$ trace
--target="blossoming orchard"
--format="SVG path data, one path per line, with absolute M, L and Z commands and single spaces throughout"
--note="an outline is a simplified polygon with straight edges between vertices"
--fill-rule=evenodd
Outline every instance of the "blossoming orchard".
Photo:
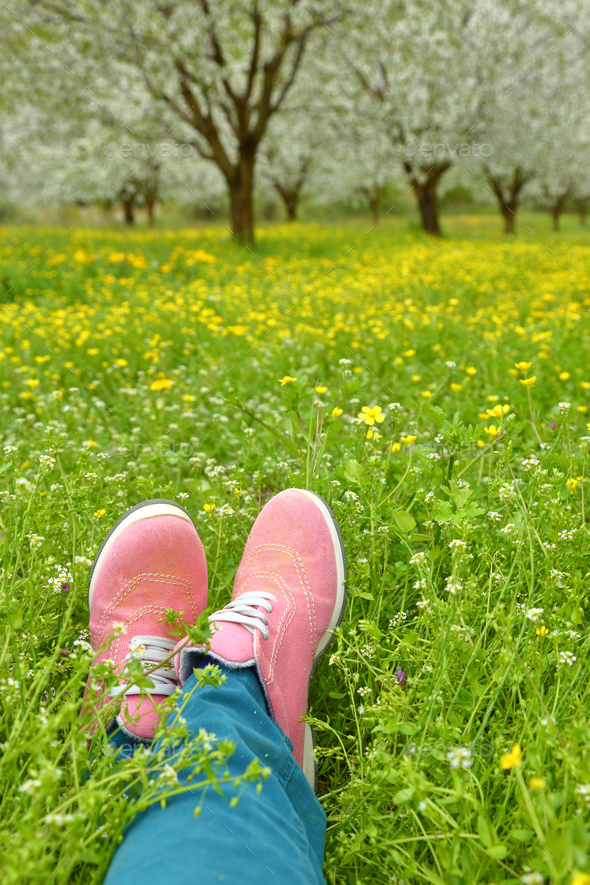
M 243 796 L 271 794 L 272 765 L 256 761 L 229 777 L 233 743 L 206 728 L 192 734 L 186 721 L 197 694 L 173 692 L 166 702 L 170 719 L 157 744 L 120 755 L 92 729 L 83 701 L 95 649 L 88 629 L 88 581 L 105 536 L 128 509 L 149 498 L 180 504 L 195 524 L 207 556 L 210 614 L 227 603 L 252 524 L 267 502 L 284 489 L 307 489 L 325 499 L 340 527 L 348 565 L 346 608 L 312 680 L 305 720 L 316 732 L 317 797 L 328 818 L 322 876 L 329 885 L 536 883 L 590 885 L 590 523 L 585 500 L 590 439 L 590 242 L 584 216 L 590 193 L 590 17 L 580 0 L 466 0 L 284 4 L 269 0 L 228 3 L 18 0 L 0 12 L 0 406 L 1 426 L 0 745 L 2 884 L 99 885 L 135 820 L 190 792 L 195 832 L 207 819 L 207 797 L 220 790 L 238 821 Z M 129 641 L 128 670 L 139 693 L 152 684 L 145 662 L 148 636 Z M 198 668 L 194 690 L 224 691 L 224 675 Z M 116 695 L 119 682 L 107 658 L 95 668 Z M 115 621 L 112 637 L 124 642 L 128 627 Z M 180 631 L 181 615 L 171 610 L 165 622 Z

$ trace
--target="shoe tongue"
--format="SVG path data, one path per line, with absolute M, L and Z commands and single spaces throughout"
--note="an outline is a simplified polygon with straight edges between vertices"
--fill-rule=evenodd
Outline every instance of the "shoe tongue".
M 243 664 L 252 660 L 254 656 L 253 645 L 253 635 L 242 624 L 227 622 L 215 622 L 216 629 L 211 640 L 210 649 L 212 653 L 230 663 L 238 663 Z

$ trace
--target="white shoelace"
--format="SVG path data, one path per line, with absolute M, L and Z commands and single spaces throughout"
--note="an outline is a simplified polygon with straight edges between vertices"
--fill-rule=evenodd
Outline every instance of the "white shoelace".
M 253 634 L 256 629 L 260 630 L 265 640 L 269 638 L 268 624 L 268 619 L 265 612 L 270 613 L 272 609 L 271 601 L 277 601 L 277 597 L 271 593 L 263 591 L 251 591 L 243 594 L 229 603 L 222 609 L 214 613 L 209 617 L 209 621 L 223 621 L 241 624 Z
M 170 657 L 170 652 L 174 649 L 176 642 L 170 639 L 154 636 L 136 636 L 131 639 L 128 653 L 124 658 L 123 663 L 133 659 L 139 659 L 145 671 Z M 178 680 L 174 669 L 169 663 L 165 666 L 161 667 L 150 673 L 148 677 L 154 684 L 153 688 L 142 689 L 147 693 L 168 696 L 173 694 L 178 684 Z M 109 698 L 140 694 L 142 690 L 137 685 L 113 687 L 109 692 Z

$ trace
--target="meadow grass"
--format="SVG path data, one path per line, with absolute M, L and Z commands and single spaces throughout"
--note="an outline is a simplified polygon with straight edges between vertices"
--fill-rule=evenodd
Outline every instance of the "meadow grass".
M 100 751 L 104 727 L 89 746 L 78 714 L 89 666 L 87 584 L 90 565 L 107 529 L 127 508 L 148 497 L 173 497 L 192 513 L 208 555 L 212 609 L 227 602 L 249 530 L 261 505 L 283 487 L 308 487 L 327 498 L 342 527 L 349 567 L 349 600 L 341 627 L 313 682 L 310 716 L 317 731 L 320 795 L 328 816 L 325 874 L 328 883 L 352 883 L 590 883 L 590 796 L 588 640 L 590 549 L 585 497 L 590 420 L 589 236 L 571 227 L 563 237 L 541 231 L 508 242 L 482 222 L 458 217 L 448 221 L 449 238 L 438 242 L 395 225 L 275 226 L 259 231 L 257 250 L 235 246 L 223 229 L 127 233 L 115 230 L 16 228 L 1 230 L 0 395 L 3 452 L 0 695 L 2 882 L 100 883 L 114 844 L 135 812 L 172 795 L 179 785 L 166 774 L 166 752 L 116 763 Z M 207 787 L 208 743 L 194 739 L 180 764 L 194 767 Z M 221 783 L 228 747 L 219 747 L 212 771 Z

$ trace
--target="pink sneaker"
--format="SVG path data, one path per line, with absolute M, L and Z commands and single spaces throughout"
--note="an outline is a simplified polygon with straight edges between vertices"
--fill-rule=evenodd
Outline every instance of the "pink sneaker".
M 99 550 L 92 569 L 89 585 L 90 637 L 92 646 L 95 651 L 112 635 L 111 645 L 99 653 L 93 664 L 110 658 L 120 672 L 131 656 L 140 657 L 147 668 L 168 658 L 178 641 L 169 635 L 166 623 L 162 620 L 169 609 L 184 612 L 184 619 L 191 626 L 207 605 L 207 570 L 204 550 L 189 514 L 175 502 L 155 498 L 133 507 L 113 527 Z M 111 691 L 107 694 L 90 686 L 96 682 L 91 673 L 85 696 L 86 702 L 98 710 L 108 702 L 122 696 L 122 705 L 116 720 L 118 725 L 131 736 L 145 741 L 153 739 L 155 729 L 159 723 L 158 706 L 177 689 L 178 681 L 171 662 L 149 675 L 155 686 L 142 696 L 137 686 Z
M 209 617 L 216 627 L 208 654 L 229 668 L 254 666 L 264 690 L 270 712 L 294 745 L 294 756 L 315 790 L 316 768 L 313 752 L 314 738 L 312 729 L 300 720 L 307 710 L 308 685 L 315 666 L 333 638 L 333 631 L 341 620 L 345 603 L 346 565 L 341 535 L 335 518 L 325 501 L 317 495 L 306 490 L 290 489 L 274 496 L 261 511 L 251 531 L 236 578 L 231 602 Z M 174 662 L 182 685 L 192 671 L 191 648 L 185 647 Z

